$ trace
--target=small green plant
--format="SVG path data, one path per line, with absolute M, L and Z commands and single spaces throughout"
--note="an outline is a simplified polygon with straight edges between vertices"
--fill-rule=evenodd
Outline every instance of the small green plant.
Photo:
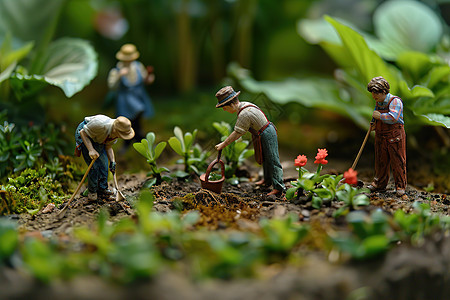
M 416 213 L 408 214 L 401 210 L 397 210 L 394 214 L 394 220 L 401 230 L 397 232 L 397 234 L 401 240 L 409 240 L 414 244 L 418 244 L 423 241 L 424 237 L 430 234 L 435 230 L 439 228 L 446 229 L 450 229 L 450 217 L 446 216 L 441 216 L 431 213 L 430 206 L 428 203 L 422 203 L 415 201 L 413 207 Z
M 349 213 L 346 218 L 352 232 L 343 232 L 331 237 L 332 242 L 343 252 L 350 254 L 353 259 L 362 260 L 373 258 L 383 254 L 391 247 L 391 243 L 395 240 L 389 225 L 388 218 L 381 210 L 377 210 L 368 215 L 367 213 L 360 211 L 354 211 Z
M 155 147 L 155 134 L 152 132 L 148 132 L 145 139 L 142 139 L 140 143 L 134 143 L 133 146 L 136 151 L 146 158 L 148 163 L 150 166 L 150 171 L 146 176 L 150 176 L 150 180 L 146 184 L 147 187 L 151 187 L 155 184 L 160 184 L 164 180 L 170 180 L 170 177 L 160 175 L 164 172 L 169 172 L 169 170 L 164 167 L 158 168 L 156 161 L 160 156 L 167 144 L 166 142 L 160 142 Z
M 194 164 L 194 160 L 192 160 L 194 151 L 193 148 L 194 141 L 198 131 L 196 128 L 192 133 L 188 132 L 184 133 L 178 126 L 175 126 L 174 131 L 174 136 L 169 139 L 168 142 L 171 147 L 176 153 L 182 157 L 182 161 L 180 162 L 184 164 L 184 172 L 179 172 L 175 174 L 178 177 L 187 177 L 191 171 L 195 172 L 196 168 L 193 168 Z
M 286 218 L 280 219 L 261 219 L 260 224 L 264 236 L 263 241 L 263 247 L 268 253 L 268 255 L 275 254 L 285 258 L 292 250 L 307 234 L 309 232 L 308 227 L 303 226 L 298 223 L 298 216 L 294 214 L 289 214 Z
M 240 138 L 229 145 L 223 149 L 223 156 L 225 159 L 225 178 L 232 178 L 236 174 L 236 170 L 241 166 L 246 159 L 254 155 L 254 149 L 247 149 L 249 141 Z M 232 132 L 231 127 L 228 123 L 224 122 L 214 122 L 213 126 L 222 136 L 220 141 L 224 141 Z
M 333 217 L 338 217 L 351 211 L 355 209 L 360 206 L 366 206 L 370 204 L 369 197 L 365 193 L 370 191 L 367 189 L 359 189 L 352 186 L 346 183 L 336 192 L 336 196 L 337 200 L 341 201 L 345 204 L 333 213 Z
M 17 224 L 14 222 L 5 218 L 0 218 L 0 267 L 9 262 L 11 257 L 16 250 L 18 246 L 19 240 L 17 229 Z

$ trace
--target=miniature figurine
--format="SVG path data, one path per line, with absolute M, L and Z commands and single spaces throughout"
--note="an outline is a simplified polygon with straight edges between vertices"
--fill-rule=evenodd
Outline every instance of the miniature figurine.
M 233 132 L 222 142 L 215 146 L 216 150 L 221 150 L 239 138 L 248 131 L 252 132 L 252 137 L 255 150 L 255 156 L 256 160 L 259 164 L 263 164 L 264 178 L 256 184 L 271 184 L 273 190 L 266 195 L 276 195 L 281 193 L 285 190 L 285 186 L 283 182 L 283 172 L 279 157 L 277 135 L 276 129 L 273 123 L 269 122 L 267 118 L 260 108 L 249 102 L 240 102 L 238 98 L 240 91 L 235 92 L 231 86 L 226 86 L 219 90 L 215 95 L 218 100 L 217 108 L 223 108 L 224 111 L 237 114 L 237 120 Z
M 137 60 L 140 55 L 134 44 L 124 44 L 116 54 L 116 57 L 119 61 L 116 66 L 109 72 L 108 79 L 108 87 L 116 92 L 116 116 L 123 116 L 129 119 L 136 133 L 135 139 L 139 141 L 144 138 L 140 122 L 141 117 L 148 118 L 154 116 L 154 109 L 150 98 L 145 89 L 144 84 L 152 84 L 155 78 L 152 67 L 145 68 L 143 64 Z M 125 142 L 124 147 L 120 152 L 125 152 L 132 140 Z
M 104 198 L 108 198 L 113 195 L 112 191 L 108 189 L 108 164 L 110 172 L 114 173 L 116 168 L 115 155 L 111 146 L 117 142 L 117 138 L 121 138 L 125 140 L 129 140 L 133 138 L 135 134 L 131 124 L 130 120 L 125 117 L 121 116 L 116 119 L 110 118 L 104 115 L 87 116 L 78 126 L 75 133 L 76 147 L 75 154 L 78 156 L 83 155 L 85 162 L 89 165 L 92 159 L 96 159 L 88 175 L 88 198 L 91 202 L 97 200 L 97 197 Z
M 371 124 L 371 130 L 375 130 L 375 177 L 373 181 L 369 186 L 370 191 L 380 191 L 385 190 L 389 180 L 390 168 L 392 168 L 396 191 L 396 195 L 400 197 L 405 195 L 405 191 L 407 182 L 406 159 L 406 136 L 404 128 L 403 111 L 403 104 L 401 99 L 397 96 L 390 94 L 390 88 L 389 83 L 381 76 L 372 79 L 367 86 L 367 90 L 372 93 L 372 96 L 376 102 L 376 106 L 372 116 L 374 120 Z

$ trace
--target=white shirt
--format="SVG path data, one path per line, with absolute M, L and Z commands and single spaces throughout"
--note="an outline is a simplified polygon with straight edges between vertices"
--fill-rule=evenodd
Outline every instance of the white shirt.
M 101 144 L 105 143 L 109 144 L 113 144 L 117 142 L 116 139 L 108 141 L 106 140 L 111 133 L 113 124 L 115 120 L 104 115 L 97 115 L 93 116 L 85 117 L 86 123 L 83 128 L 84 132 L 95 142 Z

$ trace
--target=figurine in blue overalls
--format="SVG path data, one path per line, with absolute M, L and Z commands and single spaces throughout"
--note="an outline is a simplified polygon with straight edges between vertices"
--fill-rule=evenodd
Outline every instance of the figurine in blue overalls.
M 116 92 L 116 115 L 128 118 L 131 122 L 136 134 L 135 139 L 139 141 L 144 137 L 141 127 L 140 118 L 151 118 L 154 114 L 154 109 L 150 98 L 145 89 L 145 84 L 150 84 L 156 79 L 150 66 L 148 71 L 142 63 L 136 60 L 140 55 L 134 44 L 124 44 L 115 56 L 119 61 L 116 66 L 109 72 L 108 79 L 108 87 Z M 125 146 L 124 150 L 127 148 L 131 141 L 125 141 Z

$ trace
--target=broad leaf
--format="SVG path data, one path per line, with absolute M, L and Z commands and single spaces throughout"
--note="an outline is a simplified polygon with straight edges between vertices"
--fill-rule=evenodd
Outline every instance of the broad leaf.
M 68 38 L 63 38 L 51 44 L 46 53 L 40 58 L 42 67 L 36 72 L 39 74 L 28 75 L 24 72 L 13 75 L 11 79 L 11 84 L 16 93 L 23 93 L 27 91 L 27 87 L 31 85 L 42 85 L 44 82 L 58 87 L 62 89 L 67 97 L 71 97 L 76 93 L 80 91 L 96 76 L 98 66 L 97 55 L 92 46 L 86 41 L 80 39 Z
M 168 141 L 169 144 L 176 153 L 181 156 L 184 156 L 184 154 L 180 140 L 175 137 L 171 137 Z
M 418 1 L 386 1 L 378 7 L 374 14 L 374 27 L 377 35 L 383 44 L 395 44 L 407 49 L 423 52 L 427 52 L 434 48 L 439 43 L 443 30 L 441 22 L 438 16 L 426 5 Z
M 155 147 L 154 154 L 154 158 L 155 160 L 158 159 L 162 152 L 166 146 L 167 143 L 165 142 L 161 142 Z

